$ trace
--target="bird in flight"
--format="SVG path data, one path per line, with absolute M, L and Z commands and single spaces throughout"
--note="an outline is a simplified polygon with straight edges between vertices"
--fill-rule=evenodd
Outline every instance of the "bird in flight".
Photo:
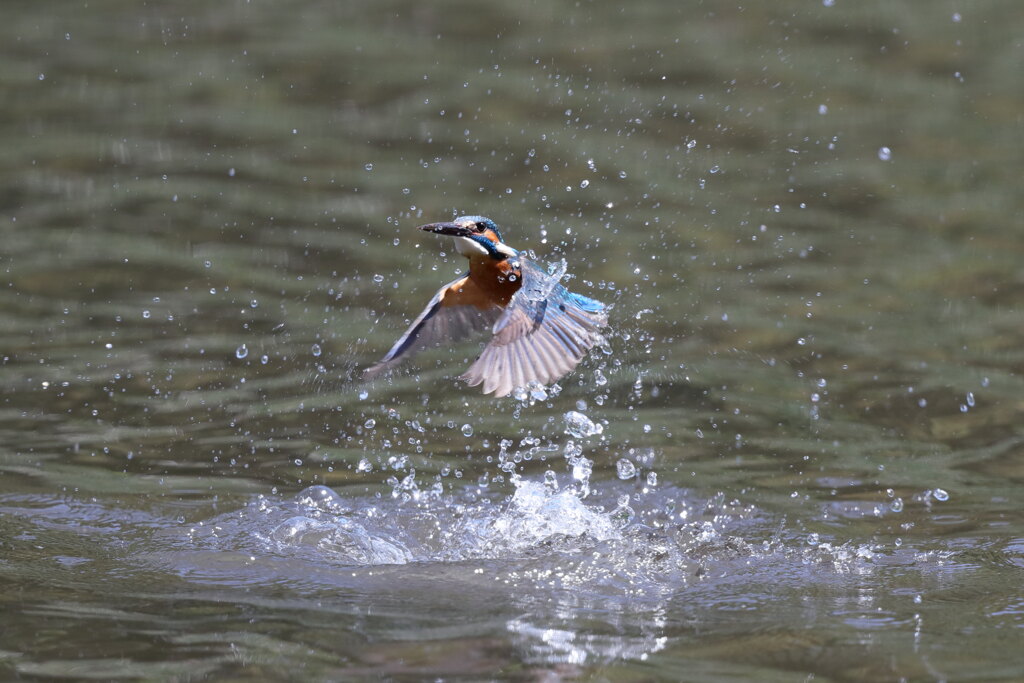
M 483 385 L 483 391 L 501 397 L 535 382 L 542 385 L 555 382 L 572 370 L 601 338 L 599 332 L 607 323 L 606 307 L 601 302 L 570 292 L 553 277 L 502 241 L 498 226 L 491 219 L 480 216 L 463 216 L 451 221 L 418 226 L 422 230 L 453 237 L 457 251 L 469 260 L 468 273 L 442 287 L 384 357 L 364 371 L 364 378 L 372 379 L 393 368 L 421 349 L 464 341 L 489 329 L 492 336 L 478 358 L 460 378 L 472 386 Z

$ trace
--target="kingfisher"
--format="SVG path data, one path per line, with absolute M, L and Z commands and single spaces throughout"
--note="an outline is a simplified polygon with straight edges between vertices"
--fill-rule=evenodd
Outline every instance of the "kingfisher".
M 419 230 L 453 237 L 457 251 L 470 261 L 467 273 L 442 287 L 384 357 L 364 371 L 364 378 L 371 379 L 391 369 L 422 349 L 462 341 L 489 331 L 491 335 L 479 357 L 460 378 L 472 386 L 483 385 L 483 393 L 503 397 L 520 388 L 553 383 L 571 371 L 601 338 L 600 331 L 607 323 L 606 307 L 601 302 L 569 291 L 558 282 L 560 274 L 550 275 L 524 255 L 504 243 L 498 225 L 484 216 L 461 216 L 452 221 L 419 226 Z

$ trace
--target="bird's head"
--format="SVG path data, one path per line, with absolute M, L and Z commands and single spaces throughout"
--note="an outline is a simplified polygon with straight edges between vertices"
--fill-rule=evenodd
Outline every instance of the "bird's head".
M 498 260 L 516 256 L 518 252 L 503 243 L 497 224 L 491 219 L 480 216 L 462 216 L 451 222 L 435 223 L 419 226 L 419 229 L 440 234 L 453 236 L 458 252 L 468 258 L 487 257 Z

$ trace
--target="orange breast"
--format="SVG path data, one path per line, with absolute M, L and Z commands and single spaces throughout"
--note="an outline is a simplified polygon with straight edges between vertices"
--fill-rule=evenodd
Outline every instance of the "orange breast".
M 510 265 L 507 260 L 497 261 L 487 258 L 485 259 L 471 259 L 469 276 L 449 288 L 443 300 L 443 305 L 470 305 L 482 308 L 497 306 L 504 308 L 521 285 L 521 274 Z

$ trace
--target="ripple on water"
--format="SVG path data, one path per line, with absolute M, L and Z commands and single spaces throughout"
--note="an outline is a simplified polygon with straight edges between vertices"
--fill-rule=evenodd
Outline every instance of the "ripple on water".
M 471 636 L 488 629 L 506 631 L 542 661 L 583 662 L 589 659 L 641 658 L 666 646 L 667 634 L 713 615 L 719 629 L 741 621 L 750 632 L 773 628 L 782 612 L 819 609 L 803 599 L 809 592 L 831 597 L 831 608 L 859 631 L 905 628 L 907 608 L 916 614 L 921 594 L 931 604 L 943 597 L 928 589 L 978 565 L 950 564 L 948 552 L 850 544 L 824 534 L 792 529 L 771 514 L 716 496 L 706 501 L 669 485 L 625 495 L 620 482 L 612 482 L 581 499 L 575 489 L 560 490 L 548 482 L 516 480 L 512 496 L 484 500 L 471 493 L 406 497 L 346 496 L 323 486 L 310 487 L 293 496 L 258 496 L 239 509 L 190 524 L 157 515 L 125 516 L 116 506 L 51 497 L 0 495 L 0 518 L 45 546 L 48 531 L 81 535 L 80 553 L 60 557 L 60 571 L 97 571 L 108 581 L 113 561 L 124 560 L 113 573 L 124 578 L 137 576 L 136 588 L 152 594 L 154 570 L 186 581 L 173 583 L 171 600 L 200 599 L 305 610 L 384 615 L 375 628 L 395 629 L 388 615 L 401 614 L 402 628 L 423 628 L 422 638 L 441 628 Z M 97 543 L 96 524 L 121 520 L 108 544 Z M 893 597 L 878 585 L 912 585 L 909 594 Z M 579 626 L 593 622 L 615 627 L 613 635 Z M 1016 604 L 992 604 L 1015 619 Z M 1011 544 L 998 555 L 1018 557 L 1020 545 Z

